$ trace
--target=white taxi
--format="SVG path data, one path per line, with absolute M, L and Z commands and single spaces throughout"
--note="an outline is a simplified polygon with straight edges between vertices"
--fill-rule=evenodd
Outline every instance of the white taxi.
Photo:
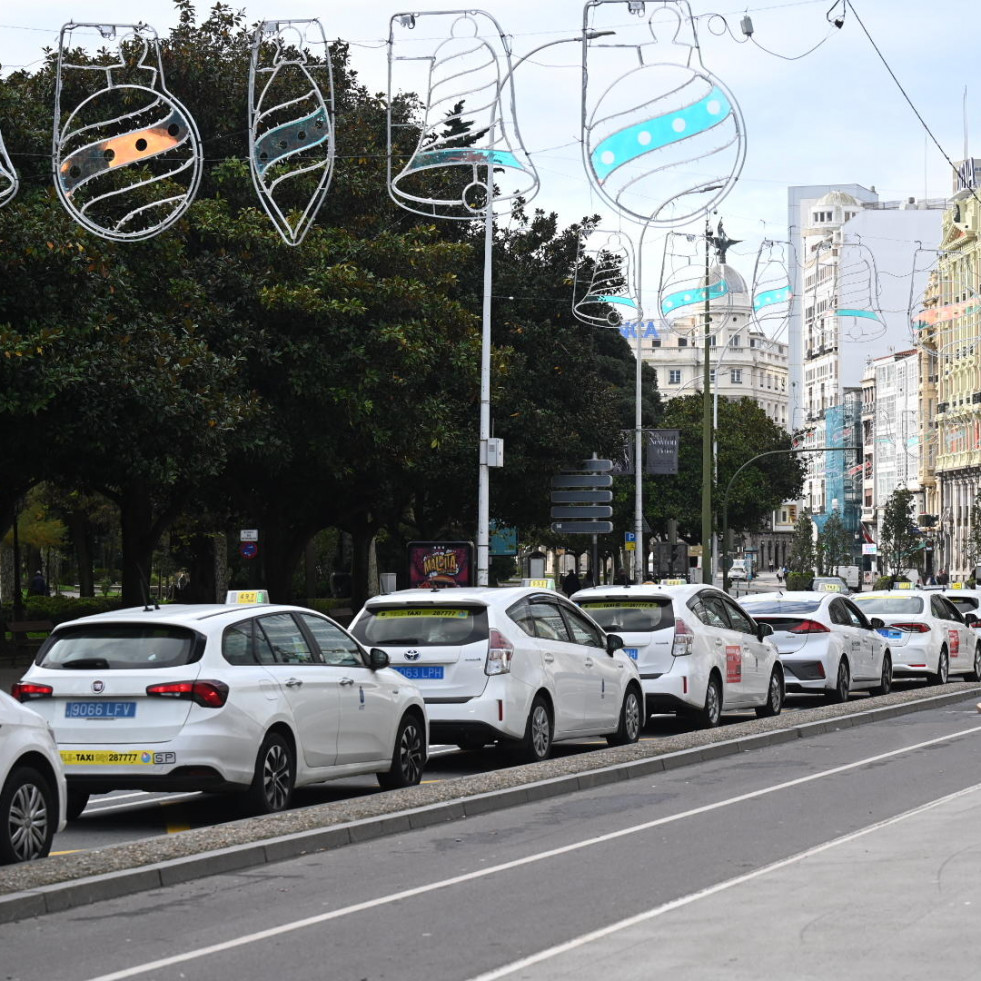
M 969 681 L 981 681 L 981 640 L 970 625 L 977 619 L 973 613 L 963 614 L 939 591 L 896 588 L 853 596 L 852 600 L 869 617 L 876 617 L 882 620 L 889 635 L 889 643 L 892 654 L 894 676 L 926 676 L 932 684 L 945 684 L 950 674 L 965 675 Z
M 294 786 L 373 772 L 384 789 L 419 783 L 427 751 L 426 709 L 416 686 L 389 667 L 384 651 L 367 651 L 334 621 L 306 608 L 258 603 L 176 605 L 136 608 L 95 615 L 58 625 L 40 649 L 33 664 L 11 692 L 52 725 L 68 781 L 70 819 L 82 812 L 90 794 L 122 789 L 239 792 L 248 811 L 259 813 L 279 812 L 289 805 Z
M 971 613 L 977 617 L 981 617 L 981 590 L 970 588 L 962 583 L 954 583 L 944 588 L 943 595 L 964 615 Z M 970 624 L 975 631 L 981 631 L 981 618 Z
M 564 596 L 552 590 L 527 586 L 519 587 L 464 587 L 440 590 L 412 589 L 370 598 L 351 624 L 351 631 L 363 644 L 386 650 L 394 668 L 417 684 L 425 696 L 433 743 L 454 743 L 465 749 L 478 749 L 491 742 L 510 748 L 522 762 L 536 762 L 549 756 L 554 741 L 603 736 L 613 745 L 637 742 L 643 722 L 640 680 L 634 662 L 623 653 L 621 638 L 609 635 Z
M 769 624 L 757 624 L 733 598 L 709 584 L 645 585 L 631 586 L 600 586 L 579 591 L 571 598 L 605 629 L 621 636 L 628 654 L 636 660 L 645 695 L 646 713 L 674 712 L 691 716 L 703 727 L 717 726 L 724 711 L 755 709 L 758 716 L 779 715 L 785 694 L 784 674 Z

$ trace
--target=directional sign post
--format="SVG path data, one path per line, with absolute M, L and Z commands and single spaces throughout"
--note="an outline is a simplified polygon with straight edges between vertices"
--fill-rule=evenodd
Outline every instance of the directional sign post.
M 613 460 L 595 459 L 584 460 L 575 471 L 562 473 L 551 479 L 552 522 L 551 528 L 554 533 L 572 535 L 588 534 L 593 536 L 592 572 L 594 576 L 598 576 L 598 556 L 597 535 L 613 533 L 612 513 L 613 483 L 612 471 L 614 467 Z

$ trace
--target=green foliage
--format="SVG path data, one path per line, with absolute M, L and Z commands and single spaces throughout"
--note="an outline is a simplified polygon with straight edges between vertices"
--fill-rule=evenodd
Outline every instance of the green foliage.
M 880 533 L 879 552 L 886 569 L 896 576 L 913 564 L 913 555 L 920 542 L 920 536 L 913 523 L 914 494 L 909 489 L 897 488 L 887 500 L 884 510 Z
M 873 587 L 874 590 L 887 590 L 891 588 L 895 577 L 886 575 L 878 577 Z M 903 578 L 899 581 L 905 581 Z
M 820 575 L 837 575 L 840 566 L 848 564 L 851 557 L 851 540 L 839 513 L 836 511 L 831 514 L 818 535 L 816 550 L 817 565 Z
M 806 575 L 809 581 L 813 577 L 816 560 L 816 552 L 813 535 L 813 525 L 810 512 L 806 509 L 800 513 L 793 530 L 788 559 L 788 571 Z
M 23 620 L 49 620 L 56 624 L 120 608 L 120 602 L 118 597 L 110 599 L 96 598 L 77 598 L 62 596 L 27 596 L 23 603 Z M 4 604 L 0 611 L 0 615 L 6 623 L 13 619 L 12 605 Z
M 813 579 L 813 575 L 806 572 L 798 572 L 788 571 L 787 575 L 786 588 L 789 590 L 809 590 Z

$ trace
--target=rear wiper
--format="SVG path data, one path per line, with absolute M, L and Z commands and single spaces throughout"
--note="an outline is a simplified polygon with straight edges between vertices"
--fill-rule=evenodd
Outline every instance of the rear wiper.
M 107 669 L 111 666 L 106 658 L 93 657 L 91 658 L 79 658 L 64 662 L 61 666 L 65 669 Z

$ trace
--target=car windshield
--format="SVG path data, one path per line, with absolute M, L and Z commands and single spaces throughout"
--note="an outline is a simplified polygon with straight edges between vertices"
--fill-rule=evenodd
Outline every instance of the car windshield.
M 763 614 L 778 614 L 790 616 L 816 612 L 821 606 L 822 602 L 820 598 L 803 600 L 777 599 L 750 599 L 746 598 L 743 602 L 744 607 L 751 615 L 756 616 Z
M 50 636 L 37 654 L 37 664 L 45 668 L 71 670 L 120 670 L 168 668 L 191 663 L 201 658 L 205 639 L 189 628 L 171 625 L 112 624 L 106 623 L 63 628 Z
M 961 613 L 976 612 L 979 604 L 977 598 L 953 594 L 947 594 L 946 597 Z
M 448 646 L 465 644 L 488 639 L 486 608 L 481 607 L 436 607 L 430 606 L 377 608 L 368 611 L 350 631 L 367 646 L 404 645 Z
M 917 596 L 898 595 L 894 596 L 884 596 L 851 597 L 863 610 L 867 614 L 891 614 L 908 615 L 922 613 L 924 608 L 923 599 Z
M 578 604 L 607 632 L 643 632 L 674 628 L 675 620 L 671 598 L 659 597 L 641 599 L 610 597 L 602 600 L 598 599 L 583 600 Z

